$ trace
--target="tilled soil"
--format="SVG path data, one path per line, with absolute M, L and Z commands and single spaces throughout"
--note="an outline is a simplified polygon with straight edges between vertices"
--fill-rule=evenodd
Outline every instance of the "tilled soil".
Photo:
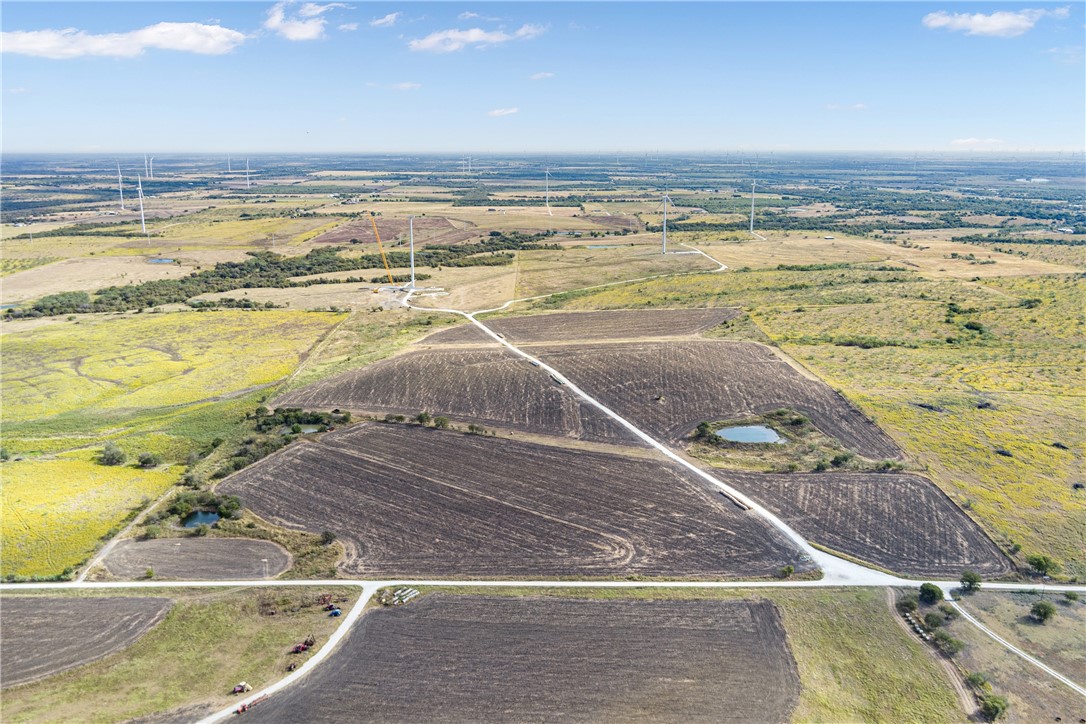
M 290 564 L 290 556 L 283 548 L 269 541 L 223 538 L 169 538 L 150 540 L 125 540 L 118 543 L 103 562 L 106 569 L 112 576 L 128 580 L 145 578 L 148 569 L 153 570 L 155 579 L 187 580 L 234 580 L 271 578 L 286 570 Z
M 427 578 L 529 578 L 535 576 L 609 576 L 635 574 L 678 578 L 727 578 L 771 575 L 786 563 L 804 571 L 812 568 L 782 536 L 754 514 L 745 512 L 674 464 L 406 425 L 372 423 L 353 426 L 283 450 L 226 479 L 219 492 L 239 495 L 256 514 L 293 528 L 334 531 L 350 551 L 341 568 L 349 575 Z
M 532 432 L 591 440 L 639 444 L 625 429 L 557 384 L 548 373 L 506 350 L 495 349 L 436 349 L 413 352 L 386 360 L 362 369 L 344 373 L 287 394 L 274 401 L 275 407 L 298 407 L 314 410 L 345 409 L 360 412 L 401 414 L 412 417 L 421 411 L 466 422 Z
M 306 679 L 260 703 L 245 714 L 255 722 L 344 722 L 367 721 L 519 722 L 567 721 L 582 722 L 787 722 L 798 701 L 799 678 L 776 607 L 768 601 L 640 601 L 491 597 L 430 594 L 406 606 L 369 611 L 330 659 Z
M 85 598 L 66 597 L 7 596 L 0 603 L 0 683 L 5 687 L 37 680 L 97 660 L 132 644 L 163 618 L 172 604 L 168 598 L 136 597 Z
M 531 353 L 548 363 L 586 392 L 657 439 L 677 443 L 690 434 L 701 421 L 732 419 L 787 408 L 802 412 L 823 432 L 837 439 L 850 450 L 872 459 L 899 458 L 902 454 L 894 441 L 826 384 L 803 376 L 770 350 L 756 343 L 716 341 L 679 341 L 591 345 L 531 346 Z
M 916 475 L 881 473 L 824 473 L 781 475 L 750 474 L 718 470 L 715 474 L 764 505 L 808 540 L 900 574 L 955 580 L 965 568 L 992 577 L 1011 572 L 1009 562 L 982 530 L 931 482 Z
M 489 319 L 482 320 L 489 328 L 503 335 L 513 344 L 690 336 L 709 329 L 737 316 L 738 310 L 726 308 L 710 309 L 652 310 L 628 310 L 575 312 Z M 442 331 L 427 338 L 424 343 L 456 343 L 493 341 L 473 324 Z

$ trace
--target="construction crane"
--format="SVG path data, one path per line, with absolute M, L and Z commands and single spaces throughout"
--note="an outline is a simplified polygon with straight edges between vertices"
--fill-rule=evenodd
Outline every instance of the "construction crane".
M 395 284 L 381 241 L 375 219 L 375 214 L 371 211 L 371 222 L 380 254 L 387 274 L 390 285 Z

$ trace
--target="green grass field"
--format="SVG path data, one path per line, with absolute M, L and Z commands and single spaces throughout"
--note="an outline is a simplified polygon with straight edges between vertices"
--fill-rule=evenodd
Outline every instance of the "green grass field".
M 2 463 L 4 516 L 0 532 L 3 543 L 0 574 L 7 576 L 53 576 L 80 562 L 145 499 L 154 499 L 178 479 L 188 454 L 207 451 L 216 438 L 228 437 L 274 385 L 292 373 L 316 341 L 345 317 L 329 313 L 223 311 L 91 317 L 3 335 L 5 363 L 0 384 L 3 396 L 4 450 L 11 459 Z M 126 466 L 103 466 L 96 462 L 97 453 L 108 440 L 118 445 L 129 457 Z M 133 466 L 141 451 L 160 455 L 165 465 L 146 471 Z

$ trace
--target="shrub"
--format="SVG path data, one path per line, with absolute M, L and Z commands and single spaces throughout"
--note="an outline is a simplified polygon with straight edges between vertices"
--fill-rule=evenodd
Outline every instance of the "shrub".
M 990 721 L 998 720 L 1004 716 L 1008 708 L 1009 704 L 1008 700 L 1004 697 L 992 694 L 988 694 L 980 697 L 980 709 L 983 716 Z
M 915 612 L 918 608 L 918 602 L 916 596 L 912 595 L 904 596 L 898 603 L 897 606 L 900 612 L 907 613 Z
M 145 571 L 144 576 L 146 579 L 150 579 L 154 578 L 155 573 L 153 568 L 149 567 Z
M 141 468 L 153 468 L 162 464 L 162 460 L 161 456 L 148 452 L 141 452 L 138 457 L 138 463 Z
M 938 586 L 932 583 L 925 583 L 920 586 L 919 596 L 919 600 L 926 605 L 932 605 L 943 599 L 943 592 Z
M 939 604 L 939 610 L 944 616 L 947 621 L 958 618 L 960 616 L 960 612 L 948 603 Z
M 1031 608 L 1030 613 L 1031 617 L 1040 623 L 1045 623 L 1057 613 L 1055 607 L 1050 601 L 1042 600 L 1034 603 Z
M 210 530 L 209 526 L 205 524 L 200 524 L 193 529 L 192 535 L 198 537 L 203 537 L 207 535 Z
M 848 463 L 853 457 L 852 453 L 848 452 L 844 452 L 838 454 L 833 457 L 830 463 L 833 467 L 838 468 Z
M 144 530 L 143 534 L 143 538 L 151 540 L 156 539 L 160 536 L 162 531 L 160 527 L 156 525 L 148 525 Z
M 1068 591 L 1064 593 L 1065 600 L 1069 603 L 1073 603 L 1078 601 L 1080 597 L 1078 593 L 1073 591 Z
M 417 414 L 415 418 L 416 422 L 422 425 L 427 425 L 432 421 L 432 417 L 427 411 L 422 411 Z
M 934 630 L 942 626 L 944 622 L 944 618 L 940 613 L 930 612 L 924 616 L 924 622 L 927 628 Z
M 791 565 L 785 565 L 779 569 L 778 574 L 779 578 L 788 578 L 792 576 L 794 572 L 794 567 Z
M 448 418 L 443 416 L 438 416 L 433 419 L 433 423 L 434 427 L 440 429 L 444 429 L 448 428 L 450 423 Z
M 335 533 L 331 531 L 326 530 L 321 533 L 320 538 L 322 545 L 328 546 L 335 541 L 337 537 Z
M 961 588 L 962 592 L 971 593 L 981 589 L 982 577 L 975 572 L 967 569 L 963 571 L 960 578 Z
M 99 462 L 104 465 L 112 466 L 123 465 L 127 458 L 126 454 L 114 443 L 110 442 L 103 447 L 99 457 Z
M 948 655 L 952 656 L 961 652 L 964 647 L 964 642 L 954 638 L 943 629 L 939 628 L 934 632 L 933 637 L 938 648 Z
M 389 413 L 384 417 L 384 422 L 389 423 L 402 423 L 406 419 L 404 415 Z M 298 426 L 300 432 L 300 426 Z
M 967 675 L 965 680 L 967 684 L 976 689 L 982 691 L 989 691 L 991 687 L 987 676 L 980 672 L 974 672 Z
M 1046 555 L 1038 555 L 1027 556 L 1027 563 L 1039 574 L 1045 576 L 1060 571 L 1060 565 L 1053 559 Z

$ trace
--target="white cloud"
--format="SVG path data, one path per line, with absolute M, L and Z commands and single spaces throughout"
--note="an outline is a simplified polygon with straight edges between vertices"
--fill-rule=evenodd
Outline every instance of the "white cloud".
M 863 111 L 867 109 L 867 104 L 861 102 L 850 104 L 844 104 L 832 103 L 826 104 L 825 108 L 829 110 Z
M 980 138 L 971 137 L 967 138 L 962 138 L 951 140 L 950 145 L 960 148 L 990 148 L 1003 145 L 1005 141 L 993 138 Z
M 396 90 L 415 90 L 421 88 L 423 84 L 412 82 L 401 82 L 392 85 L 392 88 Z
M 459 14 L 458 18 L 462 20 L 473 19 L 477 18 L 481 19 L 483 17 L 477 13 L 469 11 L 466 11 Z
M 344 3 L 333 2 L 333 3 L 322 4 L 307 2 L 299 9 L 298 14 L 302 17 L 316 17 L 331 9 L 350 7 Z
M 1068 65 L 1082 65 L 1084 58 L 1084 50 L 1082 45 L 1077 46 L 1069 46 L 1053 47 L 1044 52 L 1052 56 L 1055 62 Z
M 422 51 L 440 53 L 454 52 L 469 46 L 476 47 L 483 47 L 501 44 L 514 40 L 526 40 L 536 37 L 546 31 L 541 25 L 525 24 L 511 34 L 502 30 L 488 31 L 478 28 L 464 30 L 456 29 L 437 31 L 423 38 L 409 41 L 409 48 L 414 51 Z
M 493 117 L 500 117 L 512 115 L 518 113 L 519 109 L 516 107 L 512 107 L 510 108 L 501 108 L 492 110 L 487 113 L 488 116 Z
M 6 89 L 8 93 L 13 94 L 24 94 L 29 92 L 29 89 L 24 87 L 14 87 Z
M 359 24 L 355 22 L 349 23 L 343 23 L 338 26 L 338 30 L 346 32 L 355 31 L 359 28 Z
M 964 32 L 968 35 L 975 35 L 995 37 L 1015 37 L 1023 34 L 1031 29 L 1044 17 L 1066 18 L 1069 14 L 1069 8 L 1065 7 L 1052 10 L 1040 9 L 1024 9 L 1016 11 L 998 11 L 991 14 L 975 13 L 949 13 L 945 11 L 938 11 L 925 15 L 922 20 L 924 26 L 931 29 L 942 29 Z
M 371 20 L 369 24 L 372 27 L 390 27 L 396 24 L 396 23 L 403 14 L 400 12 L 394 12 L 382 17 Z
M 555 74 L 552 72 L 538 72 L 531 75 L 530 78 L 532 80 L 540 80 L 552 78 Z
M 297 16 L 288 16 L 287 9 L 294 5 L 294 0 L 283 0 L 271 8 L 263 25 L 265 29 L 270 30 L 289 40 L 295 41 L 316 40 L 324 37 L 324 31 L 327 21 L 321 15 L 332 9 L 349 7 L 342 3 L 334 3 L 320 4 L 308 2 L 302 5 L 297 12 Z
M 243 33 L 217 25 L 163 22 L 129 32 L 119 33 L 93 34 L 73 28 L 59 30 L 13 31 L 0 33 L 0 48 L 3 52 L 55 59 L 67 59 L 85 56 L 132 57 L 141 55 L 148 49 L 173 50 L 208 55 L 228 54 L 247 38 Z

